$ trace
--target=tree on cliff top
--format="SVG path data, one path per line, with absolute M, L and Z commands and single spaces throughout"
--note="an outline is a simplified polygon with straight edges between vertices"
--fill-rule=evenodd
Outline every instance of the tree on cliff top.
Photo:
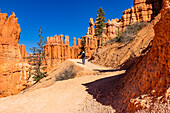
M 42 30 L 40 26 L 40 29 L 38 31 L 39 38 L 39 42 L 37 42 L 37 47 L 34 47 L 30 48 L 30 50 L 32 53 L 32 55 L 28 57 L 29 61 L 28 61 L 32 66 L 33 67 L 31 71 L 31 75 L 33 75 L 34 81 L 38 82 L 38 81 L 44 77 L 45 77 L 47 72 L 45 71 L 46 67 L 44 66 L 45 58 L 47 55 L 46 56 L 43 50 L 43 47 L 46 42 L 47 41 L 43 41 L 43 37 L 41 36 L 42 34 Z
M 95 36 L 99 37 L 100 39 L 101 37 L 101 46 L 103 46 L 103 40 L 102 33 L 104 32 L 104 28 L 106 25 L 106 23 L 104 23 L 106 20 L 104 16 L 105 16 L 105 12 L 103 10 L 101 6 L 97 11 L 98 12 L 97 15 L 96 23 L 95 30 Z

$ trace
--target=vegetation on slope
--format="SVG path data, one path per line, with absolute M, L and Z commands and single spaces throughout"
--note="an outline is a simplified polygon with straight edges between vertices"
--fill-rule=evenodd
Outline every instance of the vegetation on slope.
M 132 41 L 132 39 L 133 41 L 139 31 L 147 25 L 149 23 L 143 22 L 139 22 L 141 23 L 136 23 L 132 25 L 127 26 L 127 27 L 123 33 L 121 33 L 118 29 L 117 37 L 107 41 L 105 45 L 109 44 L 107 43 L 115 42 L 124 43 L 128 43 Z

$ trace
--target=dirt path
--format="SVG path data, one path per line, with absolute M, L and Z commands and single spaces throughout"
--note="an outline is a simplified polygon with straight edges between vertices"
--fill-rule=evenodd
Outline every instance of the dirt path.
M 86 90 L 86 87 L 82 84 L 86 84 L 94 81 L 100 79 L 117 75 L 118 75 L 125 72 L 123 71 L 114 71 L 109 68 L 106 68 L 95 65 L 88 62 L 87 61 L 85 66 L 79 63 L 82 60 L 69 60 L 71 61 L 82 67 L 87 68 L 91 70 L 103 70 L 100 72 L 104 74 L 102 75 L 98 75 L 84 76 L 72 79 L 56 82 L 52 85 L 48 87 L 42 88 L 32 91 L 27 92 L 23 94 L 19 94 L 17 95 L 4 98 L 0 98 L 0 113 L 102 113 L 111 113 L 116 111 L 111 107 L 102 105 L 95 100 Z

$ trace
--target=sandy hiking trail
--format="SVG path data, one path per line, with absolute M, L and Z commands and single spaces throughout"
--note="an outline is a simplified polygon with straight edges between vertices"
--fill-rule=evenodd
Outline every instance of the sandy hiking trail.
M 101 75 L 97 75 L 83 76 L 72 79 L 60 81 L 55 82 L 55 83 L 48 87 L 41 88 L 31 91 L 25 92 L 24 94 L 20 94 L 3 98 L 0 98 L 0 113 L 112 113 L 116 111 L 110 106 L 107 106 L 103 105 L 95 100 L 92 95 L 90 95 L 86 90 L 88 89 L 82 84 L 87 84 L 91 82 L 105 78 L 110 77 L 121 74 L 125 72 L 124 70 L 113 71 L 111 68 L 107 68 L 92 64 L 90 62 L 86 61 L 86 65 L 81 64 L 81 60 L 79 59 L 75 59 L 77 60 L 68 60 L 74 63 L 75 65 L 80 66 L 88 70 L 100 71 Z

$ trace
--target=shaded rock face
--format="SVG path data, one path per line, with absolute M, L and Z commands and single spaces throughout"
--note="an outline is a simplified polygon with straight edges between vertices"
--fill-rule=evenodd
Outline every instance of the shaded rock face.
M 152 8 L 152 19 L 159 13 L 162 7 L 162 4 L 163 0 L 134 0 L 134 6 L 136 6 L 140 4 L 151 4 Z
M 152 19 L 154 19 L 154 18 L 160 11 L 162 7 L 162 4 L 163 0 L 146 0 L 147 5 L 148 4 L 152 4 L 152 8 L 153 14 L 152 15 Z
M 17 23 L 17 19 L 14 13 L 12 13 L 12 15 L 8 17 L 6 13 L 0 13 L 0 64 L 1 62 L 0 69 L 0 97 L 7 96 L 19 93 L 21 91 L 27 87 L 28 85 L 27 81 L 29 77 L 29 68 L 30 66 L 26 63 L 24 63 L 25 59 L 22 58 L 27 56 L 27 53 L 24 45 L 19 45 L 18 43 L 20 36 L 21 29 L 19 24 Z

